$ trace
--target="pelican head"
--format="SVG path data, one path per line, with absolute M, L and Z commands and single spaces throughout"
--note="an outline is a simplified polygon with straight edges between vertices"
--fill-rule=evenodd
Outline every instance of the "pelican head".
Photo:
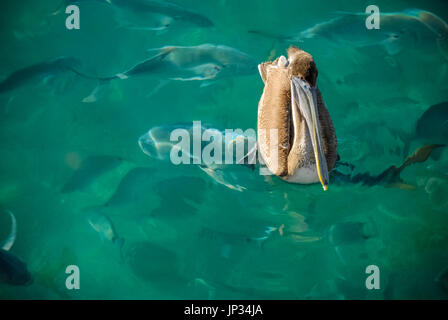
M 262 63 L 258 66 L 261 77 L 265 85 L 258 109 L 258 137 L 259 151 L 266 165 L 272 173 L 289 182 L 306 184 L 320 182 L 325 190 L 327 190 L 329 181 L 329 173 L 334 167 L 337 157 L 337 142 L 334 127 L 319 90 L 316 85 L 318 71 L 312 56 L 299 48 L 292 46 L 288 50 L 288 60 L 283 55 L 271 62 Z

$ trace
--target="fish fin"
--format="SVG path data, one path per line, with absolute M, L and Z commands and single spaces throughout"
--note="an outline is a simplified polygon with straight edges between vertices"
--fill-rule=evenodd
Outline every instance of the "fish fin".
M 217 82 L 215 81 L 209 81 L 205 80 L 205 81 L 201 83 L 200 88 L 204 88 L 215 84 Z
M 166 26 L 159 27 L 159 29 L 155 31 L 156 36 L 159 36 L 165 34 L 169 29 L 170 25 L 164 25 Z
M 124 261 L 123 248 L 125 241 L 125 239 L 120 237 L 116 237 L 114 240 L 114 244 L 118 247 L 120 253 L 120 257 L 122 261 Z
M 130 77 L 124 73 L 119 73 L 115 75 L 117 76 L 116 77 L 122 80 L 128 79 Z
M 214 74 L 215 75 L 207 76 L 196 76 L 188 78 L 178 77 L 174 78 L 170 78 L 170 80 L 183 81 L 201 81 L 213 79 L 217 76 Z
M 394 186 L 398 187 L 402 189 L 409 189 L 409 185 L 406 185 L 401 179 L 400 175 L 403 170 L 407 167 L 411 165 L 416 163 L 420 163 L 426 161 L 431 154 L 434 149 L 440 148 L 446 146 L 441 144 L 434 144 L 432 145 L 426 145 L 418 149 L 410 156 L 403 162 L 401 166 L 397 167 L 393 165 L 388 168 L 381 173 L 373 179 L 376 184 L 382 182 L 387 185 Z
M 403 12 L 404 13 L 408 15 L 413 16 L 419 18 L 420 14 L 424 11 L 423 10 L 415 8 L 406 8 L 408 9 L 404 9 Z
M 250 242 L 254 242 L 259 248 L 263 248 L 263 247 L 265 243 L 269 238 L 268 236 L 263 236 L 265 237 L 252 238 L 248 238 L 247 241 Z
M 94 88 L 90 94 L 82 99 L 82 102 L 85 103 L 93 103 L 97 101 L 98 101 L 98 99 L 104 96 L 104 93 L 105 91 L 108 86 L 108 82 L 99 81 L 101 82 Z
M 11 231 L 8 237 L 0 246 L 1 249 L 7 251 L 9 251 L 14 244 L 16 239 L 17 227 L 17 223 L 14 214 L 10 211 L 8 209 L 7 213 L 10 215 L 11 221 Z
M 237 165 L 238 164 L 242 164 L 246 165 L 245 161 L 247 160 L 247 165 L 250 166 L 255 165 L 257 162 L 257 144 L 255 143 L 253 147 L 241 158 L 236 160 Z M 243 135 L 239 135 L 231 141 L 232 144 L 236 142 L 237 140 L 238 139 L 249 140 L 248 137 L 242 136 Z
M 415 190 L 416 188 L 416 186 L 411 184 L 409 184 L 402 182 L 396 182 L 398 183 L 394 183 L 386 186 L 393 188 L 396 188 L 404 190 Z
M 62 0 L 58 6 L 54 11 L 49 14 L 49 16 L 54 16 L 58 15 L 65 10 L 62 9 L 65 8 L 66 4 L 66 1 L 64 0 Z
M 399 36 L 399 35 L 392 33 L 388 38 L 383 41 L 382 40 L 382 44 L 389 55 L 395 55 L 402 51 L 402 47 L 401 40 Z
M 403 155 L 405 155 L 409 154 L 410 147 L 412 142 L 414 139 L 414 135 L 415 134 L 411 133 L 396 131 L 390 131 L 394 134 L 403 142 Z
M 400 170 L 404 169 L 406 167 L 415 163 L 425 162 L 431 154 L 432 153 L 434 149 L 445 147 L 447 145 L 441 144 L 434 144 L 430 145 L 426 145 L 418 149 L 410 156 L 406 159 L 404 163 L 400 166 Z
M 159 55 L 164 53 L 166 54 L 171 52 L 177 48 L 176 46 L 163 46 L 165 47 L 153 48 L 147 49 L 148 52 L 152 52 L 153 51 L 157 52 L 156 56 L 155 57 L 159 56 Z
M 169 26 L 167 25 L 165 26 L 155 27 L 151 27 L 133 26 L 123 26 L 121 27 L 125 28 L 129 30 L 140 31 L 156 31 L 157 33 L 157 35 L 159 35 L 163 33 L 167 30 Z
M 162 88 L 167 84 L 169 83 L 169 80 L 163 80 L 159 82 L 159 84 L 154 87 L 146 96 L 148 98 L 152 96 L 158 92 L 159 92 L 161 88 Z
M 335 252 L 340 261 L 343 265 L 347 265 L 347 263 L 343 256 L 341 252 L 340 247 L 336 246 L 334 246 Z
M 4 109 L 4 113 L 7 114 L 9 113 L 10 107 L 12 103 L 15 98 L 15 96 L 11 96 L 6 103 Z
M 273 227 L 269 226 L 267 227 L 266 227 L 264 232 L 268 235 L 272 234 L 271 233 L 276 231 L 280 229 L 277 227 Z
M 335 10 L 337 11 L 333 11 L 333 14 L 337 15 L 350 16 L 363 16 L 368 15 L 364 12 L 352 12 L 340 10 Z

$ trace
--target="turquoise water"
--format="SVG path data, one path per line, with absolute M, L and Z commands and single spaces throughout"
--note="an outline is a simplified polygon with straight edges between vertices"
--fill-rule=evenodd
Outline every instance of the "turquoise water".
M 256 128 L 258 102 L 264 86 L 256 69 L 251 72 L 237 72 L 207 80 L 178 81 L 162 72 L 121 80 L 115 79 L 100 87 L 95 103 L 82 102 L 99 83 L 67 71 L 0 93 L 0 208 L 0 240 L 8 237 L 11 222 L 6 210 L 13 212 L 17 220 L 17 239 L 10 252 L 25 262 L 34 280 L 30 286 L 13 286 L 0 282 L 0 299 L 447 299 L 448 235 L 448 154 L 443 149 L 423 163 L 415 164 L 402 172 L 402 186 L 380 183 L 372 186 L 333 182 L 326 193 L 319 184 L 305 185 L 288 184 L 275 177 L 265 178 L 254 169 L 238 166 L 233 171 L 217 170 L 229 184 L 225 185 L 195 165 L 178 165 L 146 155 L 136 142 L 152 127 L 199 121 L 219 130 Z M 403 23 L 382 26 L 404 35 L 396 52 L 387 51 L 382 43 L 358 45 L 347 34 L 356 34 L 356 29 L 334 30 L 330 38 L 318 35 L 295 42 L 280 37 L 293 35 L 342 14 L 335 11 L 364 12 L 370 1 L 301 1 L 171 0 L 208 18 L 215 26 L 206 28 L 187 21 L 175 21 L 165 30 L 153 31 L 127 25 L 124 20 L 155 27 L 159 22 L 93 0 L 80 3 L 80 30 L 68 30 L 65 26 L 66 13 L 51 15 L 58 8 L 60 1 L 2 1 L 0 13 L 0 80 L 19 69 L 60 56 L 74 57 L 81 62 L 75 68 L 92 77 L 107 77 L 122 72 L 155 54 L 151 49 L 169 45 L 194 46 L 209 43 L 230 46 L 259 63 L 285 54 L 291 43 L 312 54 L 319 70 L 318 84 L 336 129 L 340 159 L 354 165 L 354 174 L 367 172 L 375 176 L 392 165 L 400 165 L 408 155 L 426 143 L 446 143 L 446 135 L 438 139 L 415 137 L 415 124 L 429 106 L 448 100 L 448 61 L 434 32 Z M 448 4 L 436 1 L 375 1 L 381 12 L 398 12 L 410 7 L 428 10 L 448 22 Z M 125 239 L 121 249 L 88 224 L 92 213 L 110 219 L 118 236 Z M 80 267 L 80 290 L 67 290 L 65 269 L 69 264 Z M 369 264 L 380 269 L 380 289 L 367 290 L 365 283 Z M 90 170 L 82 169 L 94 158 Z

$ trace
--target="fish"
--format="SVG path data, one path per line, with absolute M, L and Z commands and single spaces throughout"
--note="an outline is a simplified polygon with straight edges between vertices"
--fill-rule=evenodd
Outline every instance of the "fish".
M 154 13 L 171 18 L 172 21 L 184 21 L 203 28 L 211 27 L 215 24 L 208 18 L 201 14 L 184 8 L 179 5 L 167 1 L 149 0 L 110 0 L 111 4 L 123 9 L 131 10 L 140 14 L 154 14 Z
M 334 224 L 329 228 L 328 235 L 330 243 L 335 246 L 346 245 L 364 241 L 371 238 L 378 236 L 378 229 L 372 218 L 367 221 L 349 221 L 341 222 Z
M 154 191 L 161 199 L 160 205 L 151 212 L 151 217 L 162 218 L 185 217 L 193 215 L 196 211 L 196 205 L 200 204 L 203 200 L 206 189 L 206 185 L 203 179 L 197 177 L 181 176 L 180 177 L 170 178 L 161 181 L 154 186 Z
M 167 287 L 173 286 L 178 289 L 179 284 L 184 284 L 185 286 L 188 284 L 188 280 L 183 278 L 180 272 L 180 260 L 176 253 L 157 244 L 149 242 L 136 242 L 131 245 L 126 255 L 126 261 L 133 272 L 141 279 L 150 283 L 160 289 L 167 289 Z
M 426 110 L 422 114 L 415 123 L 412 132 L 403 132 L 395 130 L 393 133 L 404 143 L 403 153 L 407 154 L 413 142 L 416 141 L 427 144 L 445 144 L 448 140 L 448 102 L 445 101 L 432 105 Z M 440 156 L 440 152 L 433 154 L 433 158 L 437 160 Z
M 198 167 L 218 184 L 239 192 L 246 190 L 246 187 L 242 185 L 234 175 L 232 170 L 226 170 L 229 166 L 224 164 L 206 163 L 196 156 L 193 151 L 194 127 L 194 123 L 178 123 L 158 126 L 153 127 L 144 134 L 139 137 L 138 142 L 140 149 L 148 156 L 153 159 L 166 162 L 170 160 L 171 152 L 173 148 L 183 148 L 178 151 L 188 159 L 188 163 L 197 164 Z M 226 148 L 233 148 L 235 144 L 241 144 L 244 148 L 242 155 L 238 155 L 238 152 L 233 152 L 232 163 L 241 164 L 246 167 L 253 169 L 255 161 L 251 162 L 245 161 L 253 156 L 256 148 L 256 138 L 243 132 L 239 134 L 236 130 L 229 134 L 228 139 L 226 139 L 226 132 L 205 124 L 201 124 L 197 129 L 201 137 L 206 130 L 222 137 L 222 153 L 224 156 Z M 191 138 L 188 145 L 180 146 L 178 141 L 170 139 L 171 135 L 175 130 L 185 130 Z M 209 143 L 201 140 L 201 151 Z M 222 163 L 226 162 L 223 159 Z
M 111 242 L 119 248 L 121 257 L 123 258 L 122 250 L 124 245 L 125 239 L 118 235 L 111 219 L 105 215 L 98 213 L 94 212 L 88 214 L 87 219 L 89 224 L 99 235 L 102 241 L 107 241 Z
M 395 55 L 405 49 L 426 47 L 428 44 L 432 43 L 438 47 L 442 55 L 448 59 L 448 26 L 445 21 L 433 13 L 419 9 L 407 9 L 400 12 L 380 12 L 380 29 L 376 30 L 370 30 L 366 28 L 366 18 L 371 14 L 362 12 L 336 12 L 337 16 L 328 20 L 318 23 L 313 26 L 293 35 L 274 35 L 261 31 L 250 30 L 249 32 L 294 43 L 302 42 L 308 39 L 320 39 L 324 38 L 337 45 L 348 45 L 357 47 L 361 47 L 377 45 L 383 46 L 386 51 L 389 55 Z
M 153 184 L 152 180 L 154 176 L 156 170 L 152 168 L 141 167 L 137 167 L 130 170 L 123 178 L 120 182 L 117 188 L 105 205 L 108 206 L 119 206 L 130 203 L 138 203 L 147 197 L 147 191 L 149 187 Z
M 267 226 L 264 231 L 265 235 L 260 237 L 248 238 L 248 242 L 253 242 L 257 244 L 261 249 L 265 245 L 267 241 L 282 237 L 293 242 L 299 243 L 300 242 L 315 242 L 321 240 L 321 237 L 317 236 L 307 235 L 303 235 L 302 233 L 308 230 L 308 226 L 305 222 L 303 217 L 296 213 L 292 213 L 290 217 L 296 217 L 297 221 L 295 221 L 290 224 L 286 225 L 283 223 L 279 226 Z
M 84 75 L 89 78 L 96 78 L 99 83 L 89 95 L 83 99 L 83 102 L 91 103 L 97 101 L 100 94 L 110 81 L 115 80 L 123 80 L 140 76 L 154 76 L 166 81 L 196 81 L 206 84 L 221 79 L 229 79 L 239 76 L 250 75 L 256 73 L 256 63 L 251 56 L 234 48 L 223 45 L 207 44 L 203 44 L 195 46 L 166 46 L 148 50 L 155 53 L 155 55 L 138 63 L 129 69 L 111 76 L 105 77 L 97 77 Z
M 295 46 L 290 46 L 288 50 L 288 60 L 283 55 L 273 61 L 266 62 L 259 64 L 259 73 L 265 85 L 258 107 L 258 118 L 257 123 L 259 152 L 269 170 L 275 175 L 288 182 L 306 184 L 320 182 L 325 191 L 328 187 L 329 179 L 328 175 L 335 165 L 337 158 L 337 142 L 335 130 L 330 116 L 316 83 L 317 79 L 317 67 L 311 55 Z M 277 133 L 277 137 L 272 137 L 271 132 Z
M 70 193 L 76 191 L 81 191 L 85 189 L 92 184 L 94 180 L 98 178 L 105 173 L 117 167 L 122 163 L 123 159 L 119 157 L 114 156 L 102 155 L 93 155 L 95 156 L 90 156 L 83 160 L 79 169 L 75 171 L 69 180 L 63 185 L 61 189 L 61 193 Z
M 33 278 L 31 274 L 28 270 L 27 266 L 21 259 L 9 252 L 15 242 L 17 230 L 17 225 L 16 220 L 14 215 L 11 211 L 7 211 L 12 221 L 11 226 L 11 230 L 10 234 L 6 240 L 0 245 L 0 282 L 5 283 L 10 285 L 14 285 L 27 286 L 33 284 Z
M 154 27 L 130 27 L 134 29 L 150 30 L 159 31 L 168 28 L 172 23 L 182 21 L 203 28 L 208 28 L 214 26 L 214 24 L 210 19 L 203 15 L 194 11 L 185 8 L 179 5 L 167 1 L 151 0 L 64 0 L 59 7 L 53 14 L 57 14 L 63 9 L 61 8 L 71 4 L 77 4 L 89 2 L 93 2 L 105 4 L 111 6 L 122 14 L 128 12 L 147 21 L 148 15 L 154 16 L 156 15 L 160 17 L 161 25 Z
M 188 81 L 196 81 L 209 80 L 224 77 L 234 77 L 240 75 L 249 75 L 255 73 L 256 69 L 256 63 L 250 56 L 234 48 L 222 45 L 208 44 L 202 44 L 197 46 L 167 46 L 148 50 L 156 53 L 155 55 L 137 64 L 128 70 L 110 77 L 100 78 L 100 80 L 126 79 L 137 76 L 144 75 L 158 75 L 171 80 Z
M 359 183 L 366 186 L 383 185 L 389 187 L 396 187 L 402 189 L 415 189 L 414 186 L 406 183 L 402 180 L 401 175 L 402 171 L 407 167 L 413 164 L 425 162 L 434 151 L 435 150 L 446 146 L 443 144 L 435 144 L 431 145 L 426 145 L 419 148 L 411 155 L 407 157 L 403 163 L 399 166 L 392 165 L 377 175 L 372 175 L 368 172 L 356 174 L 356 175 L 342 173 L 338 170 L 334 170 L 332 173 L 331 180 L 336 183 L 353 183 L 357 184 Z
M 193 132 L 193 128 L 192 123 L 178 123 L 174 124 L 170 124 L 157 126 L 153 127 L 139 137 L 137 142 L 142 152 L 151 158 L 158 160 L 166 161 L 170 161 L 170 155 L 172 148 L 178 143 L 175 141 L 171 141 L 170 136 L 173 131 L 179 129 L 187 130 L 192 136 Z M 193 154 L 190 152 L 191 148 L 188 150 L 182 150 L 183 153 L 188 154 L 189 159 L 193 160 Z M 204 125 L 201 128 L 201 135 L 202 137 L 202 132 Z
M 61 56 L 56 58 L 28 66 L 17 70 L 13 72 L 2 81 L 0 83 L 0 94 L 12 91 L 31 83 L 44 82 L 51 78 L 63 73 L 72 72 L 83 77 L 82 73 L 78 72 L 75 68 L 79 66 L 79 63 L 77 59 L 70 57 L 65 57 Z
M 415 132 L 415 136 L 429 143 L 442 144 L 448 142 L 448 102 L 443 102 L 431 106 L 421 115 L 416 124 Z

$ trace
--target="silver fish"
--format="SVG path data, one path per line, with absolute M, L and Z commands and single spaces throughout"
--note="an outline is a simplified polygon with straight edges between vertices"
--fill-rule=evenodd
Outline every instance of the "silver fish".
M 196 46 L 167 46 L 160 48 L 150 49 L 151 52 L 156 52 L 155 55 L 137 64 L 125 71 L 109 77 L 98 77 L 99 85 L 82 101 L 90 103 L 97 101 L 101 91 L 111 80 L 122 80 L 139 76 L 155 76 L 163 80 L 188 81 L 202 81 L 203 86 L 212 81 L 220 79 L 253 74 L 257 72 L 257 64 L 253 58 L 246 54 L 234 48 L 222 45 L 204 44 Z M 83 75 L 88 78 L 95 78 L 95 77 Z
M 118 246 L 121 256 L 122 254 L 122 249 L 125 240 L 117 234 L 116 230 L 110 218 L 102 214 L 94 212 L 88 215 L 87 220 L 89 224 L 99 235 L 102 240 L 103 241 L 107 240 Z
M 178 141 L 171 141 L 170 136 L 173 131 L 177 129 L 182 129 L 188 131 L 190 137 L 194 137 L 194 126 L 190 123 L 181 123 L 177 124 L 158 126 L 152 128 L 138 139 L 138 143 L 141 149 L 145 154 L 154 159 L 166 161 L 170 161 L 170 155 L 173 148 L 179 148 Z M 239 178 L 243 172 L 248 170 L 238 170 L 242 165 L 233 166 L 222 164 L 222 165 L 213 163 L 207 164 L 201 162 L 193 152 L 193 138 L 191 138 L 189 147 L 178 151 L 186 155 L 191 163 L 199 163 L 199 168 L 217 183 L 223 185 L 231 190 L 242 191 L 246 190 L 246 187 L 240 185 Z M 244 149 L 242 155 L 238 155 L 238 151 L 233 153 L 232 163 L 240 163 L 252 169 L 254 168 L 253 158 L 256 153 L 256 140 L 255 136 L 246 135 L 235 131 L 226 136 L 224 132 L 202 124 L 199 131 L 201 137 L 205 130 L 210 130 L 218 135 L 222 135 L 222 153 L 224 156 L 226 148 L 233 148 L 234 145 L 241 143 Z M 210 142 L 201 141 L 201 150 Z M 246 164 L 245 159 L 253 161 Z M 226 162 L 223 159 L 222 163 Z
M 307 39 L 318 38 L 325 38 L 336 44 L 356 46 L 361 47 L 361 46 L 382 45 L 390 55 L 394 55 L 405 49 L 426 47 L 426 45 L 432 43 L 438 46 L 442 55 L 448 59 L 448 24 L 439 17 L 430 12 L 418 9 L 408 9 L 401 12 L 380 12 L 380 30 L 370 30 L 366 28 L 365 23 L 366 19 L 370 14 L 362 12 L 338 12 L 338 16 L 332 19 L 318 23 L 313 26 L 294 35 L 286 36 L 271 35 L 261 31 L 250 31 L 250 32 L 290 42 L 302 42 Z
M 155 49 L 150 49 L 150 51 L 154 51 L 158 54 L 150 58 L 137 64 L 133 67 L 126 71 L 107 78 L 101 78 L 101 80 L 125 79 L 140 75 L 158 75 L 171 80 L 187 81 L 200 80 L 208 80 L 225 77 L 232 77 L 240 75 L 247 75 L 255 73 L 257 69 L 257 64 L 250 56 L 234 48 L 222 45 L 204 44 L 196 46 L 167 46 Z
M 165 1 L 151 0 L 65 0 L 54 14 L 60 13 L 61 9 L 69 4 L 77 4 L 89 2 L 96 2 L 110 5 L 115 9 L 120 10 L 119 15 L 127 12 L 142 17 L 158 15 L 162 17 L 160 20 L 164 23 L 156 28 L 134 27 L 134 29 L 151 30 L 162 30 L 170 26 L 172 22 L 181 21 L 201 27 L 212 27 L 213 23 L 210 19 L 201 14 L 182 7 L 176 4 Z M 163 17 L 169 18 L 164 20 Z

